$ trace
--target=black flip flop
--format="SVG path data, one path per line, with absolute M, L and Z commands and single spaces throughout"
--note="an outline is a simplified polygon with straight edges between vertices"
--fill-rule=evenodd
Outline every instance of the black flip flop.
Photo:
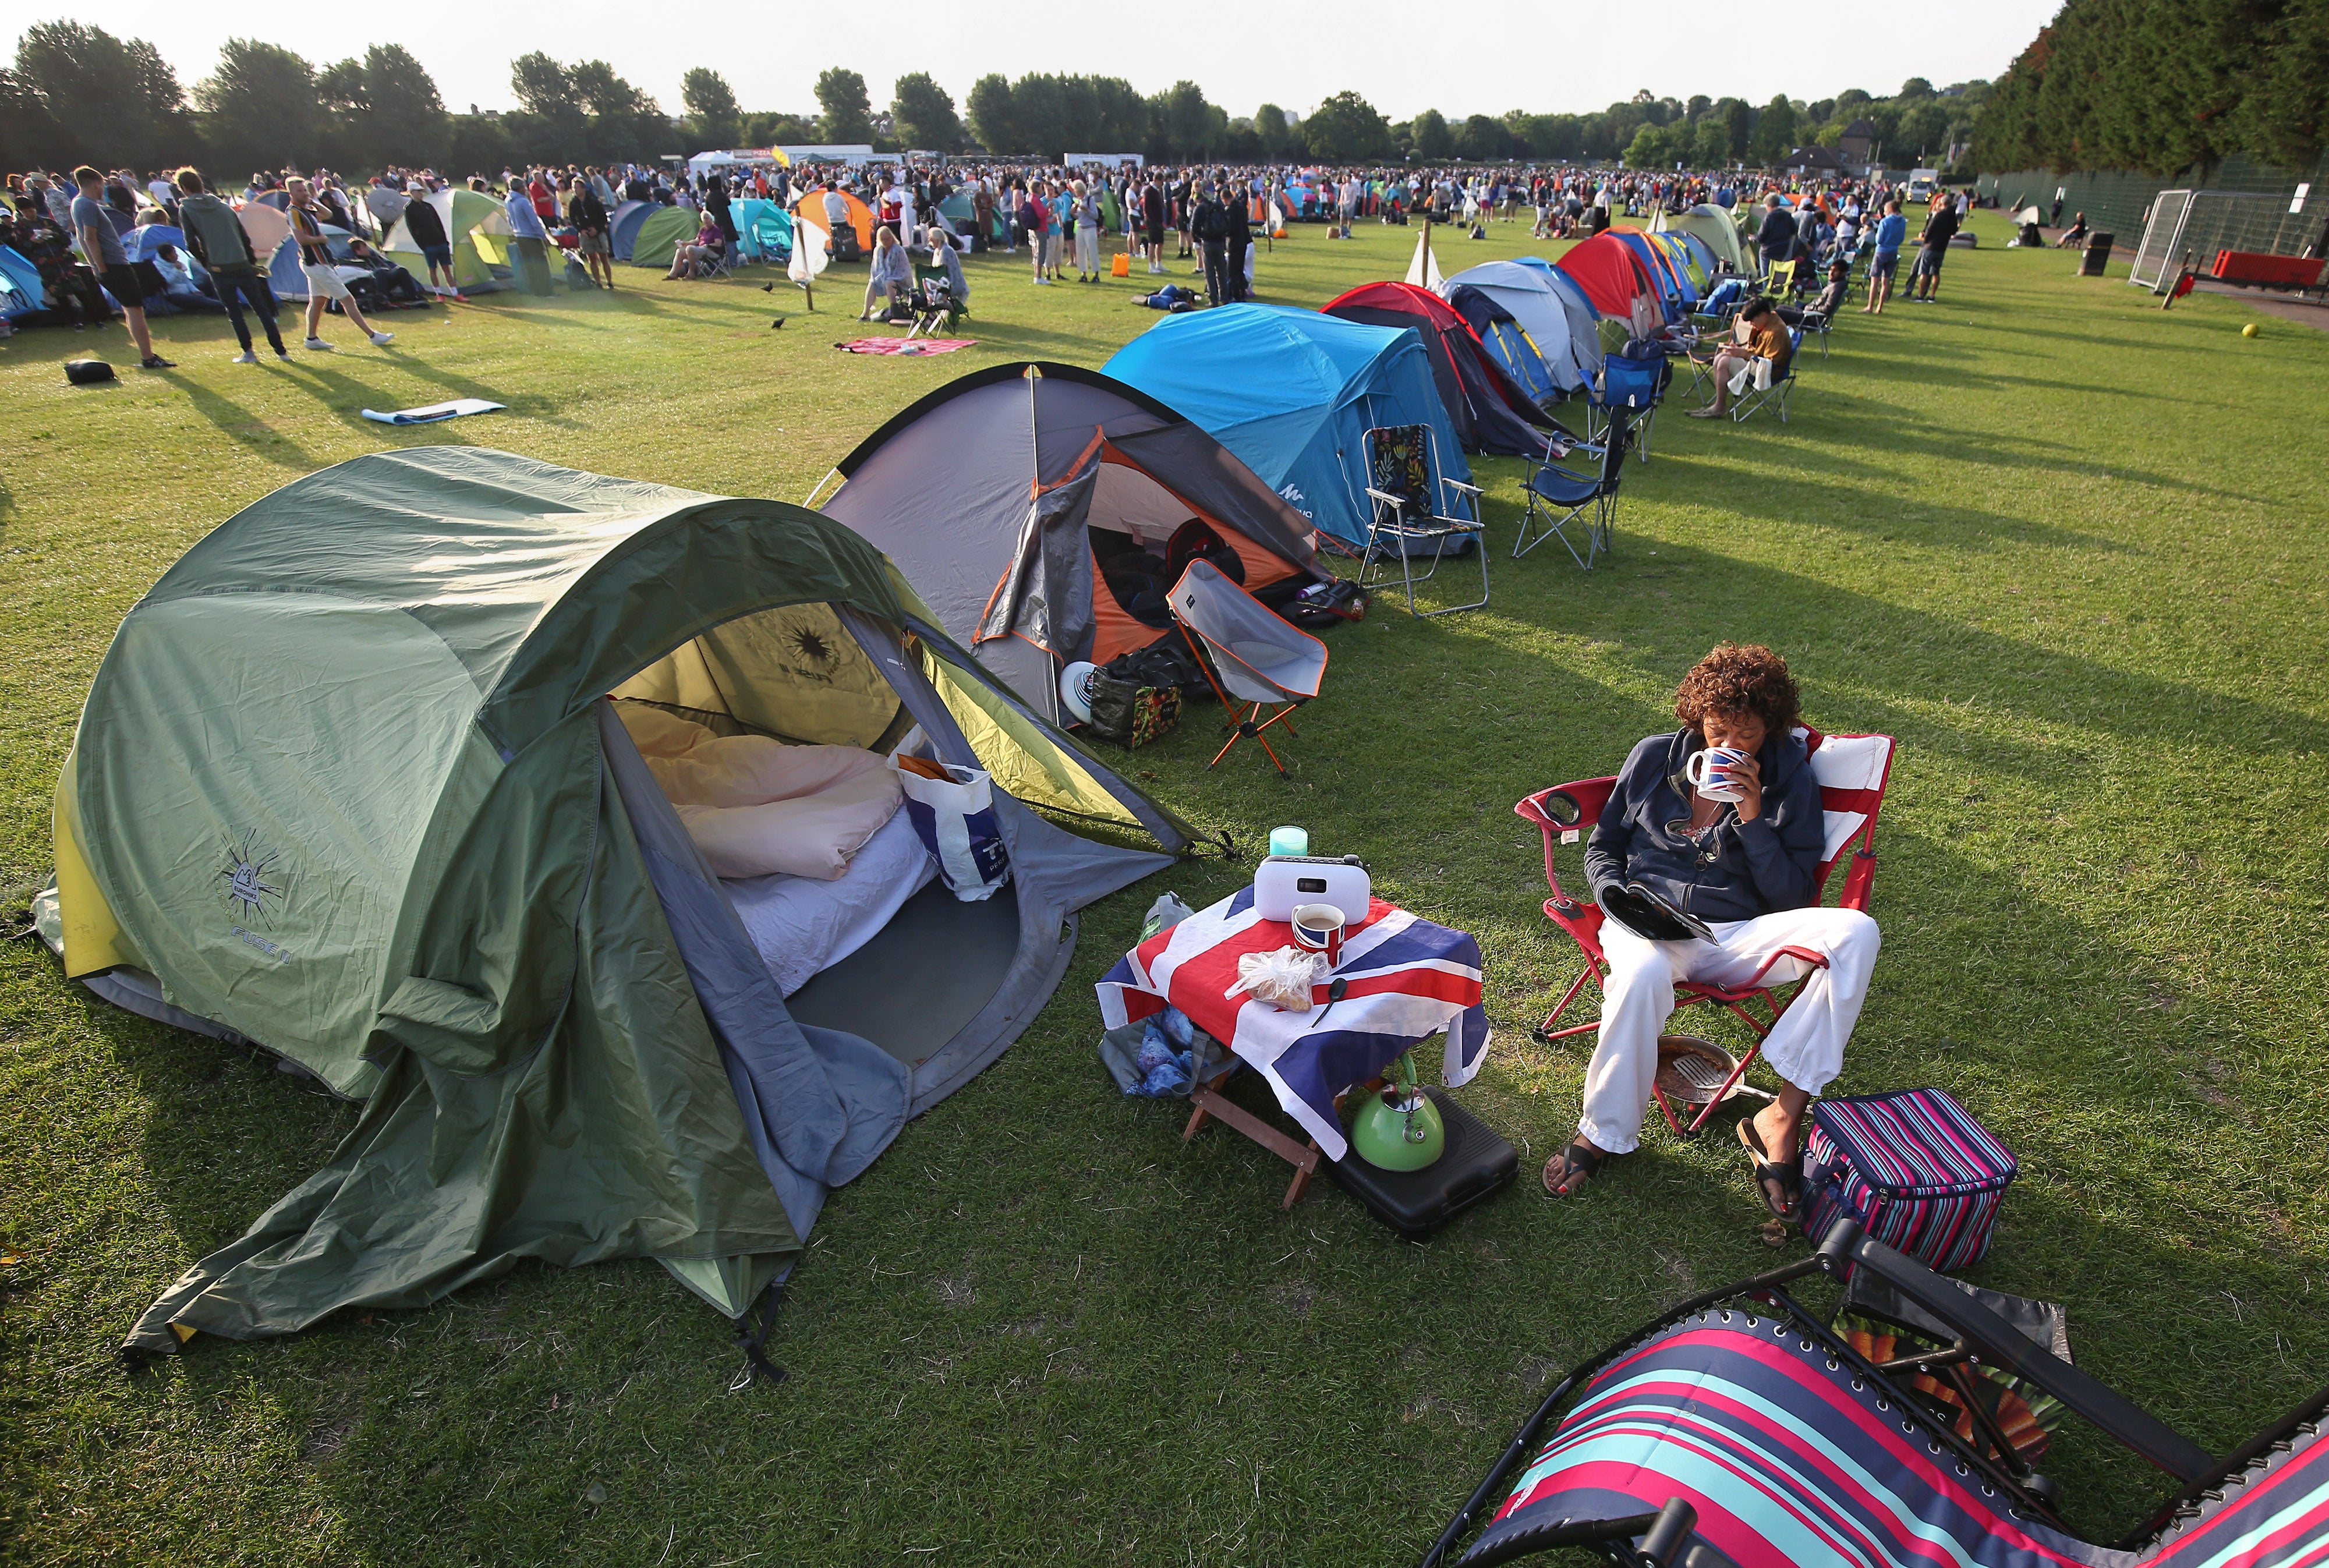
M 1802 1179 L 1800 1157 L 1785 1164 L 1770 1161 L 1750 1115 L 1737 1123 L 1739 1139 L 1750 1157 L 1759 1195 L 1771 1215 L 1781 1220 L 1793 1220 L 1799 1206 Z M 1771 1194 L 1775 1183 L 1782 1197 L 1775 1204 Z
M 1542 1179 L 1549 1195 L 1560 1198 L 1574 1197 L 1583 1183 L 1595 1177 L 1607 1157 L 1581 1140 L 1573 1141 L 1555 1158 L 1547 1162 Z M 1554 1180 L 1556 1161 L 1560 1163 L 1561 1181 L 1557 1185 Z

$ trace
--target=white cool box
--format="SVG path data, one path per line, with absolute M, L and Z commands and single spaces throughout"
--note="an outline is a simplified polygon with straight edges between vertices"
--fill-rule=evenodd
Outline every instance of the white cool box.
M 1347 924 L 1354 927 L 1365 919 L 1371 903 L 1371 877 L 1358 856 L 1324 857 L 1271 855 L 1259 862 L 1254 881 L 1256 912 L 1265 920 L 1289 921 L 1297 904 L 1327 903 L 1340 909 Z

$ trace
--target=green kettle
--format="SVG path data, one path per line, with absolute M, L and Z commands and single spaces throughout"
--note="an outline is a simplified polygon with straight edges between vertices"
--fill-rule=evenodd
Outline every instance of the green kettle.
M 1377 1092 L 1362 1092 L 1351 1124 L 1350 1146 L 1369 1163 L 1385 1170 L 1413 1171 L 1426 1168 L 1441 1157 L 1447 1141 L 1441 1112 L 1419 1089 L 1411 1053 L 1403 1053 L 1394 1066 L 1392 1086 Z

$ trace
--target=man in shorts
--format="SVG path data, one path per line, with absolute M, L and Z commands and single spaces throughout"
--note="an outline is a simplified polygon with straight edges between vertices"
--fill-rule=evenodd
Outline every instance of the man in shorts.
M 1955 208 L 1946 197 L 1939 197 L 1933 207 L 1921 235 L 1919 251 L 1912 270 L 1911 302 L 1936 303 L 1938 279 L 1950 241 L 1960 225 Z
M 1862 313 L 1881 314 L 1891 290 L 1896 271 L 1899 251 L 1905 238 L 1906 222 L 1897 199 L 1885 203 L 1883 215 L 1874 227 L 1868 299 Z
M 105 177 L 92 166 L 77 167 L 73 177 L 80 194 L 70 204 L 71 231 L 91 271 L 122 309 L 127 327 L 141 357 L 141 368 L 152 370 L 174 368 L 174 363 L 161 357 L 153 348 L 143 305 L 144 289 L 100 198 Z
M 460 302 L 467 302 L 456 279 L 450 241 L 441 216 L 430 202 L 424 184 L 415 180 L 409 187 L 410 199 L 401 216 L 408 237 L 425 261 L 429 287 L 441 296 Z
M 611 269 L 610 216 L 588 178 L 578 175 L 570 181 L 566 216 L 577 237 L 577 251 L 592 280 L 609 291 L 616 288 Z
M 289 203 L 287 214 L 301 253 L 301 269 L 308 287 L 304 347 L 315 352 L 331 352 L 334 345 L 320 337 L 320 326 L 328 301 L 337 300 L 348 319 L 376 346 L 386 346 L 394 335 L 374 329 L 366 319 L 335 265 L 328 237 L 321 231 L 325 211 L 315 199 L 308 180 L 295 175 L 284 183 Z

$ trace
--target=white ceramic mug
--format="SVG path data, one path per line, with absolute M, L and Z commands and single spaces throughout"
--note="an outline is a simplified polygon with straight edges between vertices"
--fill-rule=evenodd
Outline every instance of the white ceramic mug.
M 1737 749 L 1710 746 L 1691 757 L 1685 764 L 1684 776 L 1702 798 L 1715 801 L 1734 802 L 1743 798 L 1744 792 L 1733 778 L 1735 768 L 1749 759 L 1750 753 Z
M 1340 963 L 1345 921 L 1343 911 L 1336 905 L 1320 902 L 1298 904 L 1293 911 L 1290 921 L 1295 940 L 1305 949 L 1325 953 L 1330 969 Z

